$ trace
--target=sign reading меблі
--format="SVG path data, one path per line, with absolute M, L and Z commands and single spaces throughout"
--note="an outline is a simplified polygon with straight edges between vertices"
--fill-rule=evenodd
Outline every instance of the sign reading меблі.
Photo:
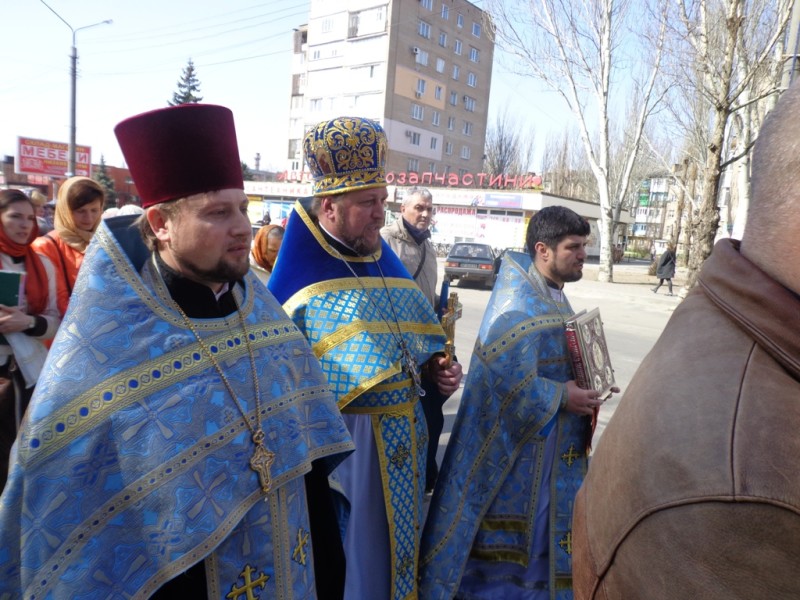
M 64 177 L 68 170 L 69 152 L 69 146 L 65 143 L 22 137 L 18 137 L 17 154 L 15 164 L 15 172 L 20 174 L 43 175 L 57 177 Z M 91 156 L 91 147 L 78 145 L 75 154 L 75 175 L 90 176 Z

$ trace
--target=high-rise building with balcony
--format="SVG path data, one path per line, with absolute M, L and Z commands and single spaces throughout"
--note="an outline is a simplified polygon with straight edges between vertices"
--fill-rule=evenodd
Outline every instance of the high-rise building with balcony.
M 492 22 L 486 13 L 466 0 L 383 0 L 311 0 L 308 23 L 296 29 L 294 39 L 294 59 L 288 149 L 288 171 L 302 171 L 302 139 L 306 131 L 320 121 L 342 115 L 368 117 L 380 122 L 388 134 L 389 146 L 388 172 L 433 173 L 439 175 L 482 172 L 494 47 Z

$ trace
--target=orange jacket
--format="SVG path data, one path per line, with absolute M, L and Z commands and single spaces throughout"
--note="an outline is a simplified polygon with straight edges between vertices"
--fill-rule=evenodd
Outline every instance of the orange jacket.
M 55 271 L 56 279 L 57 305 L 62 319 L 67 309 L 68 304 L 84 255 L 64 242 L 57 232 L 53 231 L 36 239 L 32 245 L 36 252 L 48 258 L 52 263 Z

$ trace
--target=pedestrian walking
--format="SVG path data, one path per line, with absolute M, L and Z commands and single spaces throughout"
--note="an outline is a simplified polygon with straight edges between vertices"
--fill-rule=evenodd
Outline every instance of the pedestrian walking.
M 673 296 L 672 279 L 675 273 L 676 265 L 675 246 L 672 244 L 668 244 L 666 249 L 660 257 L 656 269 L 656 275 L 659 279 L 658 285 L 650 291 L 656 294 L 666 279 L 668 286 L 668 291 L 667 296 Z

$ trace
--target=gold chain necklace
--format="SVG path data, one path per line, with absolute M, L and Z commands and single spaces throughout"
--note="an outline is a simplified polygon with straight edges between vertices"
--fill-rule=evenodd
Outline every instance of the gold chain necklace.
M 249 354 L 254 385 L 256 409 L 255 416 L 256 423 L 255 427 L 251 424 L 246 412 L 241 404 L 224 372 L 181 307 L 173 299 L 173 303 L 182 317 L 186 325 L 192 332 L 201 348 L 211 362 L 231 397 L 242 415 L 245 423 L 251 433 L 251 438 L 255 448 L 249 462 L 250 468 L 257 473 L 262 491 L 266 494 L 270 494 L 272 483 L 270 469 L 276 455 L 264 446 L 265 435 L 262 428 L 261 417 L 260 387 L 255 362 L 255 358 L 246 329 L 245 321 L 236 299 L 231 289 L 232 296 L 241 325 L 246 346 Z

